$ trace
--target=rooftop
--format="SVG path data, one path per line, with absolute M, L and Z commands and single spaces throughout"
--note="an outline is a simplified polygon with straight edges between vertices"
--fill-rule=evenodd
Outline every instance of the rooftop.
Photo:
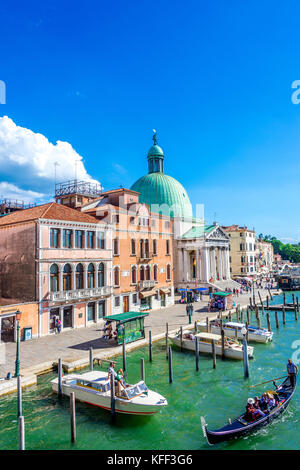
M 17 211 L 7 215 L 0 219 L 0 227 L 19 223 L 41 219 L 49 219 L 69 221 L 88 223 L 96 224 L 100 222 L 98 220 L 91 216 L 55 202 L 51 202 L 42 205 L 27 209 Z

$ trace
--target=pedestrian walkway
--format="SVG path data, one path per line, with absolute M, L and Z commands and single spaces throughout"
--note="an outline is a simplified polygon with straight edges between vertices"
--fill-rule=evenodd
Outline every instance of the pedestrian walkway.
M 20 353 L 21 373 L 33 373 L 35 368 L 40 365 L 44 365 L 45 370 L 51 368 L 51 363 L 56 362 L 59 357 L 66 361 L 75 361 L 87 357 L 89 348 L 92 347 L 97 355 L 102 351 L 106 353 L 105 355 L 113 355 L 118 347 L 109 345 L 100 339 L 102 335 L 100 324 L 96 324 L 90 327 L 69 330 L 59 334 L 51 335 L 25 342 L 20 342 Z M 161 309 L 151 311 L 149 315 L 145 319 L 145 327 L 146 337 L 147 339 L 151 329 L 153 340 L 157 335 L 165 333 L 167 322 L 169 326 L 169 331 L 188 325 L 189 320 L 186 314 L 186 304 L 175 303 L 175 305 Z M 0 364 L 0 377 L 5 377 L 9 371 L 14 373 L 16 350 L 16 343 L 6 343 L 5 364 Z M 192 317 L 192 322 L 207 317 L 215 317 L 217 313 L 208 313 L 208 296 L 203 296 L 203 301 L 194 303 L 194 314 Z M 249 304 L 250 292 L 234 298 L 236 305 L 239 304 L 242 308 Z M 268 291 L 262 289 L 260 292 L 263 299 L 265 299 Z M 258 290 L 256 290 L 256 300 L 259 304 Z M 42 371 L 43 366 L 39 367 Z

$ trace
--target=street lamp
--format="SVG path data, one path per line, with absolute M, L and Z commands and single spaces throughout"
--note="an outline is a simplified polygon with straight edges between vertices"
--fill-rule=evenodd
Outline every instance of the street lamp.
M 19 333 L 20 327 L 19 322 L 21 318 L 21 314 L 22 315 L 20 310 L 17 310 L 16 312 L 17 330 L 17 341 L 16 354 L 15 369 L 15 373 L 14 377 L 18 377 L 20 372 L 20 368 L 19 351 Z
M 244 325 L 241 330 L 242 336 L 243 334 L 244 338 L 247 332 L 247 330 Z

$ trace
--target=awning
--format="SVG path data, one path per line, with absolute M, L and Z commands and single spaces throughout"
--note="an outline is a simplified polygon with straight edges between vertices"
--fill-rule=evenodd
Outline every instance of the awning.
M 161 292 L 165 294 L 169 294 L 171 292 L 170 288 L 161 288 L 159 289 L 160 291 Z
M 138 318 L 144 317 L 149 315 L 148 313 L 132 312 L 126 312 L 128 313 L 116 314 L 117 315 L 104 316 L 103 319 L 110 321 L 114 321 L 122 323 L 124 323 L 128 321 L 137 319 Z
M 155 290 L 149 290 L 151 291 L 140 292 L 140 298 L 145 298 L 151 296 L 156 295 L 157 291 Z
M 227 292 L 216 292 L 211 294 L 214 296 L 221 296 L 225 297 L 231 295 L 231 293 Z

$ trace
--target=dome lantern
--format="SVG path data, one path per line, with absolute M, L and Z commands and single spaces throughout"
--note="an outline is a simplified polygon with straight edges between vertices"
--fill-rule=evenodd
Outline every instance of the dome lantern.
M 152 212 L 159 213 L 171 217 L 180 217 L 188 220 L 192 220 L 192 207 L 187 192 L 180 182 L 170 176 L 164 174 L 163 164 L 164 158 L 163 150 L 158 146 L 157 142 L 156 131 L 154 130 L 153 140 L 154 144 L 150 149 L 148 153 L 148 163 L 149 169 L 148 174 L 138 179 L 131 187 L 131 189 L 140 193 L 139 202 L 144 203 L 149 205 Z
M 147 159 L 148 157 L 148 173 L 163 173 L 164 171 L 164 156 L 162 148 L 158 146 L 157 139 L 157 133 L 155 129 L 153 129 L 154 134 L 152 138 L 154 143 L 150 149 L 149 148 Z

